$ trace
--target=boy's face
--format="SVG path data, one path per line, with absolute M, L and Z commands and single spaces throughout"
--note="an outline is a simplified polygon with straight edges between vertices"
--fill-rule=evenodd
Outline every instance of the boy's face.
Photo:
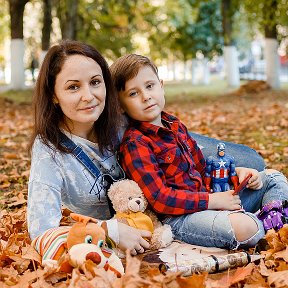
M 143 121 L 148 122 L 155 125 L 162 126 L 161 119 L 161 113 L 164 107 L 165 103 L 163 84 L 162 80 L 160 81 L 157 76 L 154 72 L 151 67 L 147 66 L 142 66 L 139 70 L 137 75 L 133 78 L 127 81 L 125 85 L 125 91 L 119 91 L 119 96 L 121 107 L 131 118 L 139 121 Z

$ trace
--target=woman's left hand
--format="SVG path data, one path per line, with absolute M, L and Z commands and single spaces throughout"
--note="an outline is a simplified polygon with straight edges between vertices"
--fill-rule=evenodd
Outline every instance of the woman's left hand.
M 263 185 L 259 172 L 256 170 L 251 168 L 241 167 L 237 167 L 236 170 L 237 175 L 239 179 L 239 183 L 241 183 L 250 172 L 252 175 L 252 177 L 250 178 L 246 187 L 253 190 L 258 190 L 262 188 L 263 186 Z
M 145 249 L 149 249 L 150 245 L 144 238 L 151 238 L 151 232 L 149 231 L 137 229 L 135 228 L 120 222 L 118 222 L 119 232 L 119 238 L 120 242 L 119 242 L 118 246 L 121 250 L 125 251 L 129 248 L 131 255 L 136 255 L 139 253 L 144 253 Z

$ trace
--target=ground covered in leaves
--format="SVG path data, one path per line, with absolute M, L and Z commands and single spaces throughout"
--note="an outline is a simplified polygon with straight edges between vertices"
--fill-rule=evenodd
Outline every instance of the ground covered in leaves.
M 0 287 L 148 287 L 207 287 L 211 288 L 222 287 L 243 287 L 247 288 L 270 287 L 288 287 L 288 225 L 281 229 L 280 232 L 270 231 L 266 236 L 270 249 L 262 254 L 266 257 L 258 263 L 252 263 L 247 266 L 215 275 L 202 274 L 184 278 L 178 273 L 174 273 L 163 275 L 154 267 L 142 268 L 140 259 L 127 257 L 126 262 L 126 274 L 120 279 L 116 279 L 89 262 L 81 269 L 74 269 L 72 274 L 66 274 L 53 269 L 43 269 L 40 265 L 39 255 L 31 248 L 27 232 L 25 219 L 27 195 L 27 184 L 30 163 L 27 147 L 32 125 L 31 104 L 16 104 L 0 97 L 0 214 L 1 218 L 0 227 Z M 267 90 L 254 93 L 242 90 L 235 93 L 214 97 L 201 97 L 201 99 L 186 99 L 185 95 L 180 95 L 167 105 L 166 110 L 175 114 L 187 125 L 189 130 L 225 140 L 249 145 L 261 154 L 268 166 L 282 171 L 287 177 L 288 173 L 288 91 L 273 92 Z

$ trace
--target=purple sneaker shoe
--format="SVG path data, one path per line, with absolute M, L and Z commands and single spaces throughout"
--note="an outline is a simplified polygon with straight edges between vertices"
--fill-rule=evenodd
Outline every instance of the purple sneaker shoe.
M 283 201 L 277 200 L 275 200 L 263 206 L 261 210 L 257 215 L 258 219 L 262 221 L 265 231 L 269 231 L 268 230 L 273 228 L 277 231 L 281 228 L 282 228 L 285 223 L 288 223 L 288 201 L 286 200 L 282 202 Z

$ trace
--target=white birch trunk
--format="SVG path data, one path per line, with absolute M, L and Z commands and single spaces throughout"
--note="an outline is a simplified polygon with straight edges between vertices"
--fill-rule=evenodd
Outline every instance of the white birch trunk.
M 172 67 L 173 79 L 175 82 L 177 78 L 176 73 L 176 64 L 174 60 L 172 62 Z
M 4 43 L 4 51 L 5 65 L 4 74 L 5 80 L 5 84 L 7 84 L 7 87 L 11 82 L 11 66 L 10 62 L 11 44 L 10 38 L 9 41 L 7 38 Z M 10 88 L 10 85 L 9 86 Z
M 187 66 L 187 61 L 184 61 L 183 64 L 183 80 L 186 81 L 187 79 L 187 68 L 188 64 Z
M 240 77 L 239 72 L 238 57 L 237 50 L 235 46 L 224 46 L 224 53 L 225 71 L 226 77 L 228 85 L 228 86 L 233 87 L 238 87 L 240 84 Z
M 196 85 L 197 84 L 196 73 L 197 61 L 196 59 L 192 59 L 191 74 L 191 79 L 192 85 Z
M 267 82 L 271 87 L 273 89 L 279 89 L 280 87 L 280 61 L 278 53 L 278 43 L 276 39 L 270 38 L 265 38 L 265 42 L 264 55 L 266 64 L 265 69 L 266 76 L 267 78 Z
M 202 79 L 202 84 L 207 85 L 211 84 L 210 83 L 210 75 L 209 64 L 208 64 L 209 62 L 207 58 L 203 58 L 202 63 L 203 70 Z
M 12 39 L 11 42 L 11 57 L 10 61 L 11 65 L 11 88 L 15 90 L 24 89 L 25 87 L 25 78 L 24 63 L 23 58 L 24 60 L 24 40 L 22 39 Z

